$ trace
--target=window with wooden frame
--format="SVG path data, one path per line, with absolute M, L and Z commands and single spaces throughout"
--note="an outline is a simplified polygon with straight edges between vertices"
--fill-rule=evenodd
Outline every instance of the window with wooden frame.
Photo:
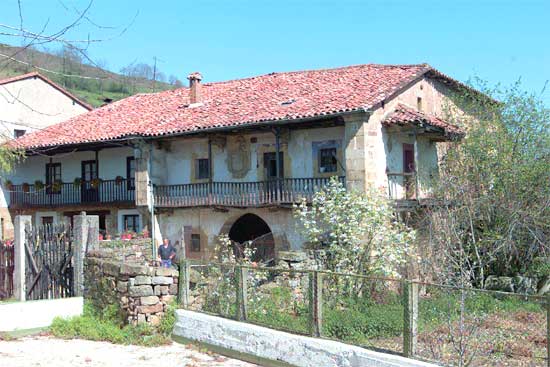
M 135 233 L 139 233 L 140 230 L 139 215 L 133 214 L 129 215 L 124 215 L 123 217 L 124 229 L 126 231 L 130 231 Z
M 205 179 L 209 179 L 210 177 L 210 162 L 208 158 L 201 158 L 195 160 L 195 179 L 200 180 Z
M 134 190 L 135 188 L 135 176 L 136 162 L 134 157 L 127 157 L 126 165 L 127 189 L 130 190 Z
M 59 194 L 61 191 L 61 185 L 60 185 L 62 177 L 61 176 L 61 163 L 46 163 L 46 192 L 49 194 Z
M 319 149 L 319 172 L 324 173 L 337 172 L 338 167 L 337 166 L 337 150 L 334 146 L 330 148 L 323 148 Z
M 199 252 L 201 251 L 200 234 L 191 234 L 191 251 L 194 252 Z

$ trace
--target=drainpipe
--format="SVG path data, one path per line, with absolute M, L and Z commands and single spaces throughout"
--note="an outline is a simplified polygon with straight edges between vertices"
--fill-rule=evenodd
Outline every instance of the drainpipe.
M 212 142 L 210 136 L 208 139 L 208 154 L 209 174 L 209 192 L 210 200 L 212 200 L 212 190 L 213 176 L 212 167 L 213 169 L 212 154 Z
M 148 180 L 149 209 L 151 217 L 151 229 L 152 249 L 153 261 L 156 261 L 157 257 L 156 234 L 154 202 L 154 188 L 152 180 L 153 155 L 154 148 L 152 141 L 150 147 L 149 155 L 147 164 Z
M 418 162 L 419 164 L 419 157 L 418 146 L 417 131 L 418 130 L 414 129 L 414 158 L 415 178 L 415 190 L 416 200 L 419 200 L 419 179 L 418 175 L 419 169 Z
M 280 169 L 280 128 L 276 126 L 275 130 L 276 150 L 276 190 L 277 199 L 281 198 L 280 197 L 280 178 L 281 174 Z

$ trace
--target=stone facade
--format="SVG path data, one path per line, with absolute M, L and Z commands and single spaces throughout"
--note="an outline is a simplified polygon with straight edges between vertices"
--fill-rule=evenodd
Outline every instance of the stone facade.
M 101 249 L 99 250 L 88 251 L 85 263 L 85 298 L 101 309 L 110 304 L 119 304 L 122 313 L 121 317 L 129 324 L 138 324 L 147 323 L 153 325 L 159 324 L 169 303 L 175 301 L 178 289 L 178 270 L 162 268 L 149 265 L 150 263 L 138 257 L 131 260 L 122 252 L 115 249 Z

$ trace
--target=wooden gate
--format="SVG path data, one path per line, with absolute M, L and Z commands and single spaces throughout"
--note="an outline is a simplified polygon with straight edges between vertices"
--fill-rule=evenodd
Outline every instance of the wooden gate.
M 14 247 L 12 242 L 5 241 L 1 241 L 0 244 L 0 299 L 6 299 L 12 297 L 13 293 L 13 283 L 14 261 Z
M 25 230 L 25 242 L 26 262 L 25 278 L 26 286 L 26 299 L 30 300 L 64 298 L 74 296 L 73 271 L 72 261 L 73 255 L 73 237 L 71 227 L 64 224 L 58 225 L 44 225 Z

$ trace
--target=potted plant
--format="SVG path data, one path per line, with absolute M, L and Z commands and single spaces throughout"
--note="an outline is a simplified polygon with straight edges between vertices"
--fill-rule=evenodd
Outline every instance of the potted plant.
M 60 180 L 55 180 L 53 184 L 52 185 L 52 191 L 55 192 L 60 192 L 62 188 L 62 181 Z
M 115 181 L 115 182 L 119 187 L 123 182 L 124 178 L 123 177 L 119 175 L 120 176 L 116 176 Z
M 43 189 L 44 187 L 44 183 L 40 180 L 36 180 L 34 183 L 34 185 L 35 191 L 39 191 Z
M 76 177 L 73 182 L 73 185 L 76 187 L 80 187 L 82 184 L 82 179 L 80 177 Z
M 6 188 L 6 189 L 11 191 L 13 188 L 13 184 L 11 180 L 6 180 L 4 184 Z
M 30 186 L 29 184 L 25 182 L 25 183 L 22 184 L 22 189 L 24 193 L 28 193 L 30 190 Z
M 93 189 L 97 189 L 99 186 L 102 180 L 99 178 L 95 178 L 91 180 L 91 186 Z

